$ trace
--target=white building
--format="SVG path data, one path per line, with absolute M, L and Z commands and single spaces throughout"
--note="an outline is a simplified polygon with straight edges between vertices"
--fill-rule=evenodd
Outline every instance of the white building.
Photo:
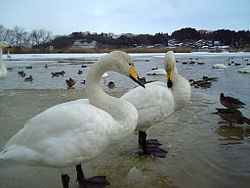
M 97 44 L 97 41 L 93 41 L 89 43 L 80 39 L 79 40 L 75 40 L 72 46 L 72 48 L 76 49 L 77 48 L 91 49 L 96 48 Z

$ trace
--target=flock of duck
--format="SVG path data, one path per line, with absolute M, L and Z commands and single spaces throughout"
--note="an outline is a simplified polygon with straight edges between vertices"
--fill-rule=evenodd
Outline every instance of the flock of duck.
M 237 109 L 242 108 L 244 108 L 245 105 L 246 104 L 241 101 L 240 100 L 233 97 L 228 96 L 224 96 L 224 93 L 221 93 L 220 96 L 220 102 L 225 108 L 216 108 L 217 112 L 215 112 L 213 113 L 218 115 L 224 120 L 231 125 L 234 123 L 242 124 L 246 123 L 250 125 L 250 119 L 247 119 L 249 118 L 243 116 L 242 113 Z
M 77 182 L 81 188 L 88 187 L 104 187 L 110 184 L 105 176 L 96 176 L 89 178 L 85 178 L 81 164 L 98 156 L 111 144 L 120 141 L 130 135 L 136 130 L 139 130 L 138 143 L 141 147 L 140 155 L 151 155 L 164 158 L 168 152 L 160 148 L 161 144 L 157 139 L 147 139 L 146 131 L 150 127 L 164 120 L 178 110 L 182 109 L 189 103 L 191 96 L 191 87 L 188 81 L 178 73 L 174 53 L 170 51 L 166 53 L 163 63 L 167 77 L 167 83 L 157 81 L 148 83 L 140 79 L 136 71 L 133 59 L 127 53 L 119 51 L 114 51 L 97 60 L 88 72 L 85 84 L 85 88 L 87 99 L 81 99 L 56 105 L 38 114 L 26 122 L 23 128 L 16 133 L 6 144 L 0 154 L 0 159 L 11 160 L 30 165 L 40 165 L 59 169 L 61 173 L 61 179 L 63 187 L 67 188 L 70 179 L 65 168 L 75 166 L 77 174 Z M 119 98 L 111 97 L 103 91 L 100 86 L 100 82 L 103 76 L 107 71 L 114 71 L 130 78 L 139 85 Z M 232 116 L 237 119 L 237 123 L 240 115 L 232 114 L 236 109 L 233 103 L 236 103 L 237 108 L 245 105 L 230 99 L 225 100 L 222 95 L 221 99 L 223 105 L 227 104 L 231 104 L 229 109 L 218 109 L 217 114 L 226 120 L 232 123 L 236 121 L 224 117 Z M 249 122 L 247 118 L 243 117 L 244 122 Z M 114 83 L 109 83 L 110 87 L 114 87 Z M 68 82 L 75 82 L 71 77 Z M 52 76 L 57 76 L 57 73 L 53 73 Z

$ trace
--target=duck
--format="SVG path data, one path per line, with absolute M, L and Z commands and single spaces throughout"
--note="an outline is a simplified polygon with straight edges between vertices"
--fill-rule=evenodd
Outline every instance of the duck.
M 105 71 L 114 71 L 129 77 L 143 87 L 145 86 L 138 80 L 138 76 L 132 59 L 127 53 L 120 51 L 113 51 L 99 59 L 91 68 L 88 72 L 86 82 L 86 94 L 89 99 L 81 99 L 60 104 L 51 107 L 27 121 L 22 129 L 17 132 L 6 144 L 0 154 L 0 160 L 13 160 L 24 164 L 44 166 L 58 169 L 61 173 L 61 179 L 63 188 L 68 187 L 70 177 L 67 174 L 66 168 L 75 166 L 77 174 L 77 182 L 81 188 L 86 187 L 90 184 L 96 187 L 103 187 L 109 184 L 105 176 L 97 176 L 90 178 L 85 178 L 82 168 L 82 163 L 88 161 L 97 157 L 110 145 L 120 141 L 134 132 L 138 121 L 138 113 L 135 107 L 130 103 L 124 100 L 110 96 L 103 91 L 100 86 L 101 77 Z
M 70 78 L 65 80 L 67 85 L 68 85 L 69 89 L 70 88 L 74 85 L 75 85 L 76 81 L 74 79 Z
M 196 64 L 200 65 L 204 65 L 206 63 L 202 62 L 199 62 Z
M 202 79 L 206 81 L 217 81 L 219 79 L 217 77 L 213 77 L 203 76 L 203 78 Z
M 85 85 L 86 81 L 87 80 L 82 80 L 80 83 Z
M 51 72 L 52 77 L 57 76 L 57 77 L 61 75 L 62 76 L 64 76 L 65 72 L 66 71 L 61 70 L 63 71 L 57 72 Z
M 138 124 L 136 129 L 139 131 L 138 142 L 141 147 L 143 151 L 142 154 L 145 155 L 152 155 L 156 157 L 164 158 L 166 155 L 168 153 L 160 148 L 159 149 L 160 143 L 157 139 L 146 140 L 147 134 L 147 129 L 156 124 L 163 121 L 172 114 L 176 111 L 181 109 L 185 107 L 189 102 L 191 97 L 191 89 L 190 85 L 187 80 L 178 73 L 176 66 L 175 56 L 173 51 L 170 51 L 165 54 L 163 64 L 164 62 L 165 72 L 167 72 L 167 83 L 157 81 L 145 84 L 145 89 L 137 87 L 124 94 L 121 98 L 130 102 L 135 106 L 138 111 L 139 117 Z
M 48 65 L 46 63 L 45 68 L 48 68 Z
M 227 108 L 231 109 L 235 109 L 244 108 L 245 103 L 244 103 L 238 99 L 237 99 L 233 97 L 228 96 L 224 96 L 224 93 L 220 93 L 220 103 Z
M 3 79 L 7 74 L 7 70 L 4 64 L 2 54 L 2 50 L 3 48 L 7 48 L 8 46 L 9 45 L 2 42 L 0 42 L 0 79 Z
M 25 78 L 24 82 L 25 81 L 32 81 L 33 79 L 32 75 L 28 76 L 30 77 Z
M 82 63 L 81 68 L 86 68 L 88 66 L 83 64 Z
M 27 68 L 25 69 L 32 69 L 32 66 L 30 65 L 25 67 Z
M 156 68 L 152 68 L 152 70 L 151 71 L 146 73 L 148 75 L 166 75 L 166 71 L 163 69 Z
M 18 73 L 21 77 L 25 77 L 26 75 L 23 70 L 22 71 L 18 71 Z
M 228 59 L 227 58 L 224 62 L 224 64 L 214 64 L 213 67 L 215 69 L 227 69 L 227 67 L 228 67 L 226 63 L 230 60 Z
M 113 89 L 115 86 L 114 82 L 112 81 L 111 80 L 108 84 L 108 87 L 111 89 Z
M 82 74 L 83 72 L 83 71 L 79 69 L 78 72 L 78 74 Z
M 246 123 L 249 124 L 249 122 L 250 122 L 248 118 L 244 117 L 240 111 L 236 109 L 217 108 L 216 107 L 217 112 L 213 112 L 213 114 L 217 114 L 218 115 L 224 120 L 227 122 L 229 122 L 230 125 L 232 125 L 232 123 L 242 124 Z

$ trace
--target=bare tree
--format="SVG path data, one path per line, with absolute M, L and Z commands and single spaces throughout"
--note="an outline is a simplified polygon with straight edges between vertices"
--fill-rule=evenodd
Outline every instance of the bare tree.
M 5 33 L 4 41 L 6 41 L 10 46 L 14 46 L 15 44 L 16 39 L 15 38 L 14 31 L 10 29 L 7 29 Z
M 17 26 L 15 26 L 13 31 L 14 37 L 14 46 L 24 46 L 24 37 L 25 33 L 24 28 L 21 28 Z
M 36 29 L 32 31 L 30 37 L 31 35 L 32 46 L 38 46 L 45 43 L 49 42 L 52 38 L 52 33 L 49 31 L 42 29 L 36 30 Z
M 6 29 L 3 25 L 0 25 L 0 41 L 5 41 Z

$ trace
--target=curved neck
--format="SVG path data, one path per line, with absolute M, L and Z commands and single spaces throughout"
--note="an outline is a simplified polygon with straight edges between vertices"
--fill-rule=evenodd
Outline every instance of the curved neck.
M 176 76 L 180 75 L 179 74 L 176 68 L 176 65 L 172 71 L 173 73 L 173 83 L 176 78 Z
M 111 62 L 114 61 L 110 58 L 105 56 L 106 57 L 101 58 L 97 63 L 96 62 L 88 73 L 86 81 L 86 85 L 85 90 L 90 103 L 99 108 L 105 111 L 111 115 L 118 121 L 122 121 L 128 118 L 128 109 L 134 108 L 132 105 L 125 101 L 108 95 L 101 89 L 100 84 L 101 79 L 102 75 L 107 71 L 111 70 L 115 70 L 114 69 L 115 64 Z
M 0 47 L 0 70 L 3 72 L 7 72 L 6 68 L 3 62 L 2 53 L 2 47 Z

